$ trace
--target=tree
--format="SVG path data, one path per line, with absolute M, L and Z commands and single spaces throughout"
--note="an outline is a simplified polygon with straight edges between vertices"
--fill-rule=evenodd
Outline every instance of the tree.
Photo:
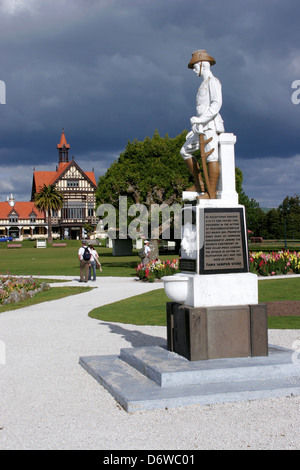
M 51 219 L 53 210 L 58 210 L 62 207 L 64 198 L 62 194 L 56 189 L 54 185 L 48 185 L 44 184 L 40 191 L 35 194 L 35 205 L 38 209 L 43 211 L 47 214 L 48 224 L 48 242 L 52 242 L 52 226 Z
M 278 209 L 284 229 L 284 237 L 289 239 L 300 238 L 300 199 L 299 195 L 295 195 L 291 197 L 287 196 L 286 197 Z
M 140 203 L 148 205 L 152 203 L 160 203 L 163 201 L 170 204 L 178 200 L 181 195 L 182 190 L 186 189 L 190 183 L 190 175 L 179 153 L 181 147 L 185 141 L 186 131 L 172 139 L 166 135 L 163 139 L 156 130 L 152 138 L 146 137 L 142 143 L 135 138 L 132 142 L 128 141 L 125 151 L 121 153 L 119 157 L 111 166 L 107 171 L 105 175 L 100 177 L 96 194 L 97 205 L 104 202 L 113 204 L 117 204 L 119 195 L 125 195 L 129 198 L 131 203 Z
M 107 171 L 105 175 L 99 178 L 96 194 L 97 205 L 107 203 L 112 204 L 118 212 L 119 196 L 126 196 L 128 208 L 134 204 L 142 204 L 147 207 L 150 215 L 150 205 L 163 203 L 169 205 L 181 202 L 182 191 L 189 187 L 192 183 L 191 176 L 179 152 L 185 140 L 186 131 L 174 138 L 169 138 L 169 136 L 161 137 L 156 129 L 152 138 L 146 137 L 143 142 L 137 140 L 129 141 L 125 149 Z
M 245 193 L 242 187 L 243 177 L 243 173 L 237 166 L 235 170 L 236 180 L 236 190 L 239 196 L 239 203 L 245 207 L 247 224 L 247 228 L 253 233 L 253 236 L 261 236 L 261 232 L 263 228 L 264 224 L 264 214 L 257 201 L 252 198 L 250 199 Z
M 263 234 L 264 238 L 271 239 L 279 239 L 283 238 L 282 222 L 281 219 L 278 209 L 272 208 L 265 215 L 265 233 Z

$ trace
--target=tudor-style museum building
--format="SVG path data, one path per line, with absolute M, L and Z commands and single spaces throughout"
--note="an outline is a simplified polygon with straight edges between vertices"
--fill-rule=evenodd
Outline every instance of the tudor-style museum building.
M 46 214 L 40 211 L 35 207 L 34 200 L 35 194 L 39 192 L 44 185 L 53 185 L 64 195 L 64 201 L 62 209 L 52 214 L 52 232 L 54 238 L 66 238 L 75 239 L 83 237 L 83 228 L 85 224 L 89 224 L 95 228 L 97 224 L 97 219 L 95 215 L 95 191 L 97 187 L 94 171 L 88 172 L 83 171 L 74 160 L 74 156 L 69 162 L 69 152 L 70 146 L 66 140 L 65 134 L 63 129 L 61 136 L 60 142 L 57 146 L 58 152 L 58 164 L 55 171 L 34 171 L 31 195 L 31 200 L 28 202 L 16 202 L 12 195 L 8 197 L 6 202 L 0 202 L 0 236 L 12 236 L 19 239 L 30 238 L 46 238 L 48 227 Z

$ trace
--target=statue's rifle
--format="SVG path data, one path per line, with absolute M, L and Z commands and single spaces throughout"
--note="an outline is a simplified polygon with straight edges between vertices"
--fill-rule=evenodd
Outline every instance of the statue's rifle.
M 205 182 L 206 182 L 207 189 L 210 199 L 212 196 L 211 191 L 210 182 L 208 174 L 206 158 L 211 155 L 214 151 L 214 148 L 209 151 L 210 152 L 205 152 L 205 147 L 212 139 L 212 137 L 206 140 L 204 140 L 204 134 L 199 134 L 199 141 L 201 157 L 202 164 Z

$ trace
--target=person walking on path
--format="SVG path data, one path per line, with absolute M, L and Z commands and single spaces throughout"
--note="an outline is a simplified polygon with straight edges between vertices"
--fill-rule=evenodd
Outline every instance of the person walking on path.
M 100 262 L 98 260 L 99 256 L 98 253 L 94 247 L 90 243 L 89 247 L 91 255 L 89 266 L 89 275 L 88 280 L 91 280 L 91 275 L 93 270 L 93 281 L 97 280 L 96 279 L 96 269 L 98 265 L 101 266 Z
M 90 249 L 88 247 L 85 241 L 82 241 L 82 246 L 79 248 L 78 255 L 79 260 L 80 264 L 80 282 L 86 282 L 88 281 L 89 273 L 89 267 L 91 255 Z
M 142 261 L 144 266 L 145 266 L 149 263 L 150 259 L 151 250 L 149 246 L 149 241 L 147 240 L 145 240 L 144 245 L 144 250 L 145 256 Z

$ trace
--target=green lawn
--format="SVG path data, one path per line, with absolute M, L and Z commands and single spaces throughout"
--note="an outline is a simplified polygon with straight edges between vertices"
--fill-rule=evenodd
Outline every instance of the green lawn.
M 136 296 L 117 302 L 94 309 L 88 314 L 93 318 L 106 321 L 140 325 L 155 325 L 166 326 L 166 302 L 169 301 L 163 288 L 147 293 Z M 259 302 L 265 302 L 277 300 L 300 300 L 300 278 L 292 278 L 290 279 L 259 281 Z M 300 328 L 300 316 L 298 317 L 275 317 L 269 318 L 269 328 Z
M 78 277 L 79 273 L 78 250 L 80 246 L 80 241 L 67 241 L 67 247 L 55 247 L 49 246 L 45 249 L 37 249 L 34 242 L 26 241 L 22 243 L 22 248 L 7 248 L 7 243 L 0 243 L 0 274 L 27 275 L 41 275 L 47 277 L 47 275 L 67 275 Z M 136 324 L 165 325 L 165 305 L 168 300 L 163 288 L 158 290 L 98 308 L 89 313 L 91 317 L 107 321 Z M 264 302 L 282 300 L 300 300 L 300 278 L 280 279 L 259 281 L 259 301 Z M 140 261 L 136 250 L 132 256 L 122 257 L 113 257 L 111 249 L 96 246 L 103 268 L 103 272 L 97 271 L 97 276 L 120 276 L 135 277 L 135 268 Z M 274 317 L 269 319 L 269 327 L 275 328 L 277 324 L 283 325 L 293 325 L 284 327 L 299 328 L 300 317 L 283 317 Z M 75 294 L 74 287 L 51 289 L 52 294 L 59 289 L 68 289 L 66 295 Z M 159 256 L 162 260 L 171 259 L 176 256 L 171 254 Z M 32 299 L 35 304 L 39 301 L 39 295 Z M 47 298 L 47 292 L 45 292 L 45 300 L 52 300 Z
M 22 242 L 22 248 L 7 248 L 6 243 L 0 243 L 0 273 L 5 274 L 8 272 L 15 275 L 23 275 L 27 274 L 36 275 L 60 275 L 79 276 L 79 271 L 78 250 L 81 245 L 79 241 L 69 242 L 67 247 L 50 247 L 36 249 L 33 242 Z M 111 249 L 96 246 L 96 250 L 98 251 L 103 270 L 101 274 L 98 270 L 97 276 L 135 276 L 135 268 L 140 261 L 136 251 L 132 256 L 124 257 L 113 257 Z
M 23 275 L 27 274 L 36 275 L 60 275 L 79 276 L 79 271 L 78 250 L 81 245 L 80 241 L 67 241 L 67 247 L 55 247 L 49 246 L 37 249 L 34 242 L 26 241 L 22 242 L 22 248 L 7 248 L 6 243 L 0 243 L 0 274 L 5 274 L 8 272 L 15 275 Z M 124 256 L 120 257 L 112 255 L 112 249 L 96 246 L 103 271 L 97 271 L 97 276 L 107 276 L 136 277 L 135 268 L 141 261 L 137 254 L 137 250 L 134 250 L 132 256 Z M 160 256 L 161 260 L 173 259 L 173 254 Z

